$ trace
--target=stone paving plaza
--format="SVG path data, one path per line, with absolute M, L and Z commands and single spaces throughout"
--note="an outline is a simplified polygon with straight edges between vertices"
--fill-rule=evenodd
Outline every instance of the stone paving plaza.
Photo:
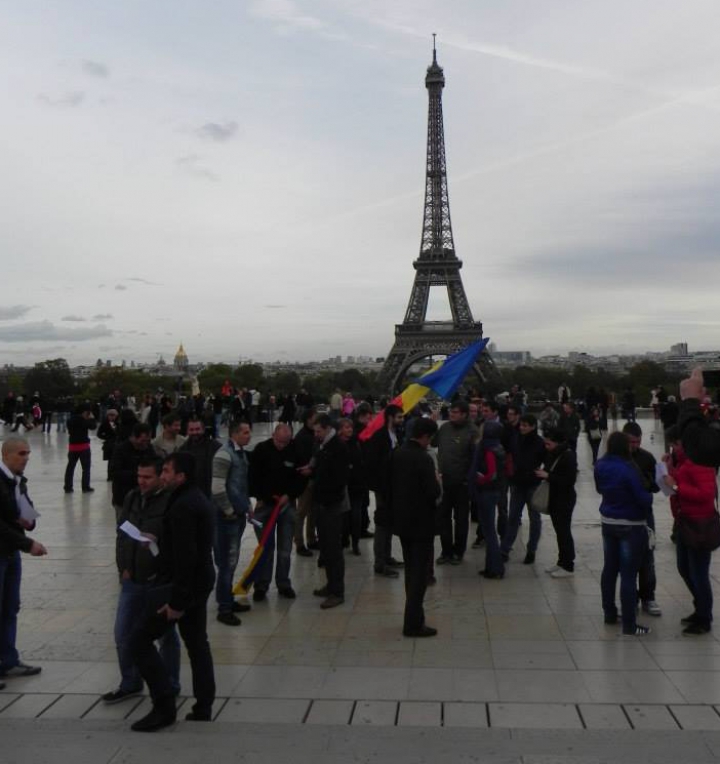
M 129 722 L 148 710 L 147 697 L 108 707 L 99 702 L 99 694 L 117 687 L 118 675 L 112 634 L 118 584 L 114 560 L 115 521 L 98 442 L 93 444 L 95 494 L 82 495 L 76 474 L 76 494 L 62 494 L 62 474 L 66 458 L 66 435 L 28 433 L 33 452 L 27 473 L 32 497 L 42 516 L 35 536 L 50 549 L 46 559 L 25 558 L 18 646 L 25 661 L 44 667 L 39 677 L 9 680 L 0 697 L 0 761 L 35 762 L 206 761 L 209 751 L 218 752 L 221 761 L 530 761 L 676 760 L 715 761 L 720 753 L 720 644 L 716 636 L 682 637 L 679 619 L 692 610 L 688 594 L 675 569 L 668 502 L 656 497 L 658 598 L 663 617 L 642 617 L 654 630 L 647 638 L 625 637 L 602 620 L 599 585 L 602 557 L 598 510 L 586 440 L 579 445 L 578 505 L 573 519 L 578 556 L 575 579 L 553 581 L 543 570 L 555 561 L 555 538 L 548 521 L 534 567 L 521 564 L 525 548 L 518 542 L 504 581 L 487 581 L 477 576 L 485 551 L 470 550 L 460 567 L 437 567 L 438 584 L 427 591 L 427 622 L 440 630 L 437 639 L 415 640 L 401 637 L 403 583 L 373 576 L 370 541 L 362 542 L 362 557 L 347 556 L 345 605 L 324 613 L 311 591 L 325 580 L 314 559 L 293 558 L 292 580 L 299 597 L 294 601 L 280 600 L 272 589 L 266 602 L 254 604 L 238 629 L 217 624 L 212 600 L 208 628 L 216 665 L 218 695 L 215 725 L 179 723 L 173 729 L 152 736 L 129 734 Z M 659 456 L 663 439 L 651 420 L 643 420 L 646 447 Z M 247 532 L 240 566 L 247 562 L 256 544 Z M 189 671 L 183 663 L 183 691 L 190 689 Z

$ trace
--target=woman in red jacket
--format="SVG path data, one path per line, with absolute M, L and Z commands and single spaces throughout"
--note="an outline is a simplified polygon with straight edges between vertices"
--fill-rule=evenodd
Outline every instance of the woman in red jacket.
M 664 457 L 670 474 L 665 477 L 665 483 L 675 491 L 671 499 L 671 507 L 675 518 L 682 515 L 691 520 L 704 520 L 714 515 L 716 498 L 716 473 L 714 468 L 697 464 L 686 457 L 675 467 L 669 458 Z M 689 547 L 683 542 L 682 532 L 677 532 L 676 537 L 677 569 L 692 594 L 695 608 L 694 612 L 680 621 L 685 625 L 683 633 L 689 635 L 705 634 L 711 630 L 713 597 L 709 573 L 712 552 Z

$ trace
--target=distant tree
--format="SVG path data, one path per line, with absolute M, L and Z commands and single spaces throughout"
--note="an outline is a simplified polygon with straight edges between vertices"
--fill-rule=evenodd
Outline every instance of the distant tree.
M 302 385 L 300 376 L 294 371 L 286 371 L 284 372 L 279 372 L 267 378 L 266 383 L 266 388 L 277 395 L 281 393 L 288 394 L 297 393 L 300 389 Z
M 350 391 L 356 396 L 360 396 L 368 392 L 369 388 L 368 381 L 364 374 L 356 368 L 342 370 L 335 375 L 335 386 L 341 389 L 343 393 Z
M 219 393 L 225 381 L 229 379 L 232 385 L 235 376 L 230 365 L 220 363 L 218 364 L 210 364 L 202 371 L 198 375 L 198 380 L 202 393 Z
M 75 384 L 66 359 L 58 358 L 37 363 L 26 374 L 23 381 L 23 392 L 30 397 L 36 391 L 47 400 L 54 400 L 61 396 L 73 395 L 75 391 Z
M 237 387 L 261 390 L 265 389 L 265 378 L 263 368 L 258 364 L 242 364 L 235 369 L 234 377 Z

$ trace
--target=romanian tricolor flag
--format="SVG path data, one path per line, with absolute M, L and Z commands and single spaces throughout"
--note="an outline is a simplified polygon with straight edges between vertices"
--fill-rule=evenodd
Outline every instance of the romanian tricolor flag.
M 441 399 L 449 399 L 454 393 L 488 343 L 490 338 L 485 338 L 470 345 L 461 351 L 448 357 L 443 361 L 438 362 L 411 384 L 401 393 L 391 400 L 389 405 L 396 405 L 401 407 L 404 414 L 409 413 L 432 389 Z M 368 424 L 358 437 L 362 441 L 368 440 L 375 432 L 382 428 L 384 421 L 384 411 L 380 411 Z
M 240 578 L 233 588 L 233 595 L 247 595 L 253 585 L 261 565 L 269 552 L 267 549 L 267 542 L 274 530 L 281 510 L 281 506 L 279 501 L 277 501 L 267 521 L 263 527 L 262 533 L 257 547 L 254 552 L 250 562 Z

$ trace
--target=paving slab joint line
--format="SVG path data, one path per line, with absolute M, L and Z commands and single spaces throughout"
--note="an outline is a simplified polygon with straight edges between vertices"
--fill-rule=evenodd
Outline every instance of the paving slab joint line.
M 48 706 L 40 711 L 34 718 L 39 718 L 43 715 L 63 698 L 65 694 L 59 694 Z
M 487 725 L 488 729 L 492 728 L 491 719 L 490 709 L 490 705 L 489 703 L 485 703 L 485 710 Z
M 221 700 L 220 708 L 214 713 L 213 718 L 213 722 L 217 720 L 218 717 L 222 712 L 226 706 L 229 702 L 229 698 L 216 698 L 216 701 Z
M 575 704 L 575 707 L 581 722 L 583 729 L 588 729 L 587 725 L 584 718 L 579 704 Z
M 631 717 L 630 716 L 624 704 L 620 704 L 620 707 L 624 714 L 630 726 L 631 731 L 636 729 Z
M 312 708 L 314 704 L 314 699 L 310 699 L 310 700 L 304 714 L 300 723 L 302 724 L 306 724 L 308 718 Z
M 85 719 L 85 718 L 101 701 L 101 697 L 98 697 L 96 701 L 80 716 L 81 719 Z
M 357 705 L 358 701 L 356 700 L 352 701 L 352 705 L 350 714 L 347 723 L 348 727 L 352 725 L 352 720 L 355 714 L 357 707 Z
M 680 730 L 684 729 L 682 725 L 670 706 L 669 703 L 666 707 L 668 712 L 677 725 Z

